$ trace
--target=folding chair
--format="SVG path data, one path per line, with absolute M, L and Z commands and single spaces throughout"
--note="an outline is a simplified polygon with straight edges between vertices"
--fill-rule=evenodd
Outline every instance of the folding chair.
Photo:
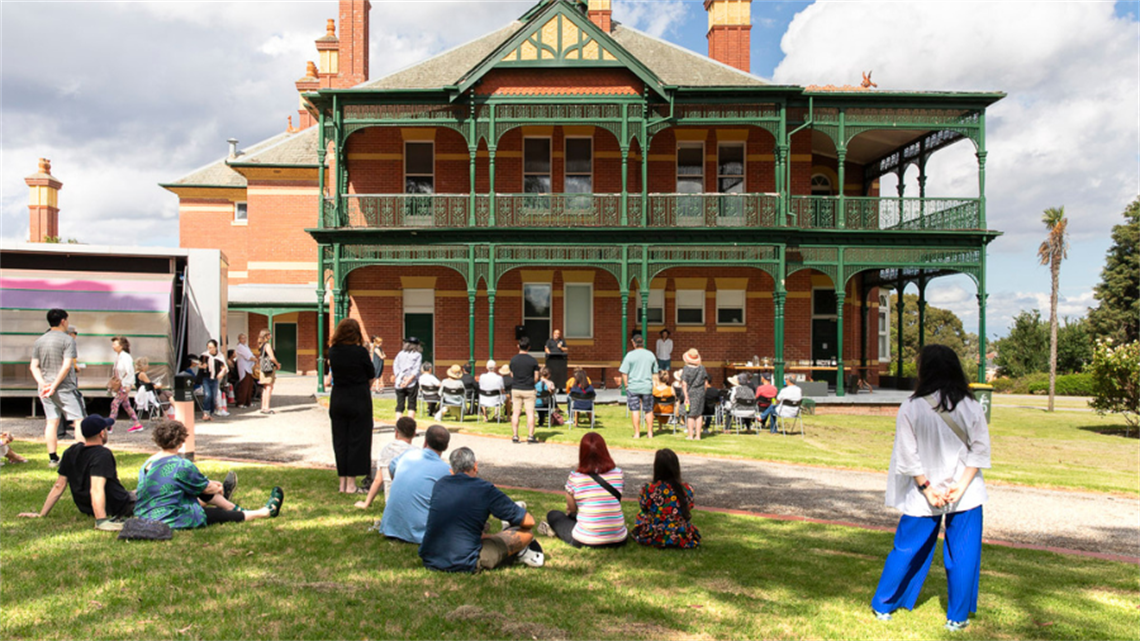
M 774 400 L 767 397 L 761 396 L 756 398 L 756 420 L 760 421 L 763 413 L 774 403 Z M 759 435 L 764 425 L 758 425 L 756 429 L 757 436 Z M 772 420 L 774 420 L 774 409 L 773 411 Z
M 596 393 L 577 393 L 572 391 L 569 395 L 569 420 L 570 429 L 578 425 L 579 414 L 585 413 L 589 415 L 590 421 L 590 429 L 594 429 L 595 423 L 595 405 Z M 577 408 L 577 403 L 583 403 L 588 405 L 588 407 Z
M 474 386 L 465 386 L 465 390 L 464 395 L 467 406 L 466 414 L 473 415 L 477 413 L 478 399 L 478 388 Z
M 504 396 L 501 390 L 487 390 L 479 389 L 479 405 L 484 420 L 486 420 L 486 414 L 488 410 L 494 409 L 495 413 L 496 422 L 501 422 L 502 418 L 502 409 L 504 402 Z
M 459 419 L 462 423 L 466 415 L 467 405 L 465 392 L 458 392 L 442 391 L 440 404 L 441 416 L 448 413 L 449 409 L 456 408 L 459 410 Z
M 656 420 L 656 416 L 662 416 L 664 407 L 671 406 L 673 411 L 669 415 L 667 425 L 672 425 L 675 434 L 676 428 L 674 421 L 676 417 L 677 399 L 675 393 L 671 393 L 667 396 L 654 396 L 653 412 Z
M 703 432 L 706 419 L 709 424 L 710 429 L 715 429 L 723 425 L 724 419 L 724 413 L 723 402 L 721 396 L 721 390 L 714 388 L 709 388 L 705 390 L 705 404 L 702 413 L 702 424 L 701 428 Z
M 536 418 L 538 414 L 546 414 L 547 424 L 553 427 L 551 420 L 552 415 L 554 394 L 552 389 L 548 388 L 537 394 L 535 406 Z
M 793 427 L 798 423 L 801 436 L 804 436 L 804 431 L 802 417 L 802 401 L 783 400 L 779 405 L 776 411 L 777 427 L 786 437 L 788 433 L 785 424 L 790 422 Z M 794 415 L 790 417 L 781 416 L 780 410 L 785 407 L 790 408 L 794 408 Z
M 136 392 L 134 399 L 134 404 L 136 413 L 141 420 L 145 416 L 147 420 L 154 421 L 165 417 L 165 413 L 163 405 L 155 393 L 144 388 L 140 388 Z
M 439 386 L 431 386 L 421 385 L 419 397 L 420 413 L 426 416 L 430 413 L 429 405 L 434 403 L 438 405 L 442 400 Z
M 754 421 L 758 418 L 756 399 L 752 391 L 749 387 L 741 385 L 734 389 L 731 398 L 728 411 L 728 415 L 731 422 L 735 427 L 738 435 L 745 418 Z

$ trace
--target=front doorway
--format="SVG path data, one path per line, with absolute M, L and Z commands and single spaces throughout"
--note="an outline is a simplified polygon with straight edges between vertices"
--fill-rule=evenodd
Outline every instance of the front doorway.
M 433 363 L 434 313 L 404 313 L 404 337 L 417 337 L 423 349 L 423 363 Z
M 826 367 L 835 366 L 838 354 L 837 347 L 837 298 L 834 290 L 829 288 L 820 288 L 812 290 L 812 317 L 811 358 L 813 367 Z M 836 370 L 813 370 L 813 381 L 825 381 L 830 385 L 835 385 L 837 380 Z
M 297 323 L 274 323 L 274 347 L 275 355 L 281 365 L 280 371 L 284 373 L 295 373 L 297 369 Z

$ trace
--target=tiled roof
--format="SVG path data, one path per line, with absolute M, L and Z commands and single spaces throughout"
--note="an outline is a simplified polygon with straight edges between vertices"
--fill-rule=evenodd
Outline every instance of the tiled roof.
M 166 187 L 195 186 L 224 187 L 245 187 L 247 183 L 245 177 L 231 168 L 230 164 L 248 164 L 272 166 L 291 165 L 317 165 L 317 127 L 313 126 L 299 133 L 282 133 L 260 142 L 240 151 L 235 159 L 224 157 L 192 172 L 185 176 L 169 183 L 162 183 Z
M 770 84 L 760 78 L 674 44 L 619 23 L 615 23 L 611 35 L 616 42 L 648 68 L 665 84 L 686 87 L 709 87 L 718 86 L 761 87 Z

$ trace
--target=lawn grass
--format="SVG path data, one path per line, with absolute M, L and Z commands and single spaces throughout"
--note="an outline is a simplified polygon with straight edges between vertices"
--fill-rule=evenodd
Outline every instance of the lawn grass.
M 992 411 L 991 438 L 993 467 L 985 473 L 988 480 L 1039 487 L 1073 489 L 1140 495 L 1140 440 L 1122 437 L 1124 420 L 1081 412 L 1046 412 L 1029 409 L 994 407 Z M 805 437 L 762 434 L 717 434 L 698 442 L 686 441 L 681 430 L 674 436 L 670 427 L 654 440 L 632 439 L 632 427 L 623 405 L 598 405 L 596 426 L 611 447 L 652 450 L 666 446 L 680 452 L 886 472 L 894 439 L 895 418 L 891 416 L 820 415 L 804 417 Z M 463 424 L 450 419 L 443 424 L 474 433 L 511 435 L 509 419 L 500 424 L 479 422 L 470 416 Z M 577 443 L 586 429 L 548 426 L 535 431 L 539 439 L 548 442 Z M 375 417 L 391 422 L 394 416 L 394 400 L 374 399 Z
M 869 602 L 891 542 L 891 533 L 704 512 L 694 516 L 705 537 L 702 548 L 692 551 L 660 551 L 632 545 L 616 550 L 579 550 L 545 538 L 546 568 L 514 567 L 477 576 L 428 572 L 421 567 L 414 547 L 390 542 L 365 529 L 381 512 L 382 502 L 366 513 L 352 507 L 353 498 L 330 493 L 335 472 L 281 467 L 240 466 L 239 501 L 256 506 L 277 483 L 286 489 L 285 505 L 281 518 L 178 533 L 170 542 L 122 542 L 94 529 L 65 496 L 46 519 L 16 519 L 17 512 L 39 508 L 55 475 L 36 448 L 24 446 L 33 462 L 0 470 L 2 542 L 0 560 L 3 601 L 0 635 L 3 639 L 142 638 L 197 639 L 281 638 L 582 639 L 668 638 L 1037 639 L 1135 639 L 1140 625 L 1140 584 L 1135 565 L 986 545 L 978 615 L 966 631 L 952 635 L 943 629 L 946 590 L 940 551 L 916 610 L 885 624 L 870 617 Z M 560 496 L 530 492 L 511 493 L 539 515 L 562 504 Z M 119 470 L 129 489 L 146 454 L 119 454 Z M 219 479 L 229 464 L 201 460 L 203 471 Z M 635 505 L 625 505 L 631 522 Z

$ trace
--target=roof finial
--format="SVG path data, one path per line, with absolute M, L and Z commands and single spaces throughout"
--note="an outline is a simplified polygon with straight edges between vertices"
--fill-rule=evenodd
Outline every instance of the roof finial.
M 867 71 L 862 74 L 863 78 L 861 85 L 864 89 L 868 89 L 873 87 L 877 88 L 877 84 L 871 81 L 871 77 L 872 71 Z
M 292 117 L 291 115 L 287 117 L 288 124 L 287 127 L 287 133 L 291 134 L 296 133 L 300 131 L 300 129 L 295 128 L 292 121 Z
M 327 36 L 331 37 L 335 37 L 335 19 L 327 19 Z

